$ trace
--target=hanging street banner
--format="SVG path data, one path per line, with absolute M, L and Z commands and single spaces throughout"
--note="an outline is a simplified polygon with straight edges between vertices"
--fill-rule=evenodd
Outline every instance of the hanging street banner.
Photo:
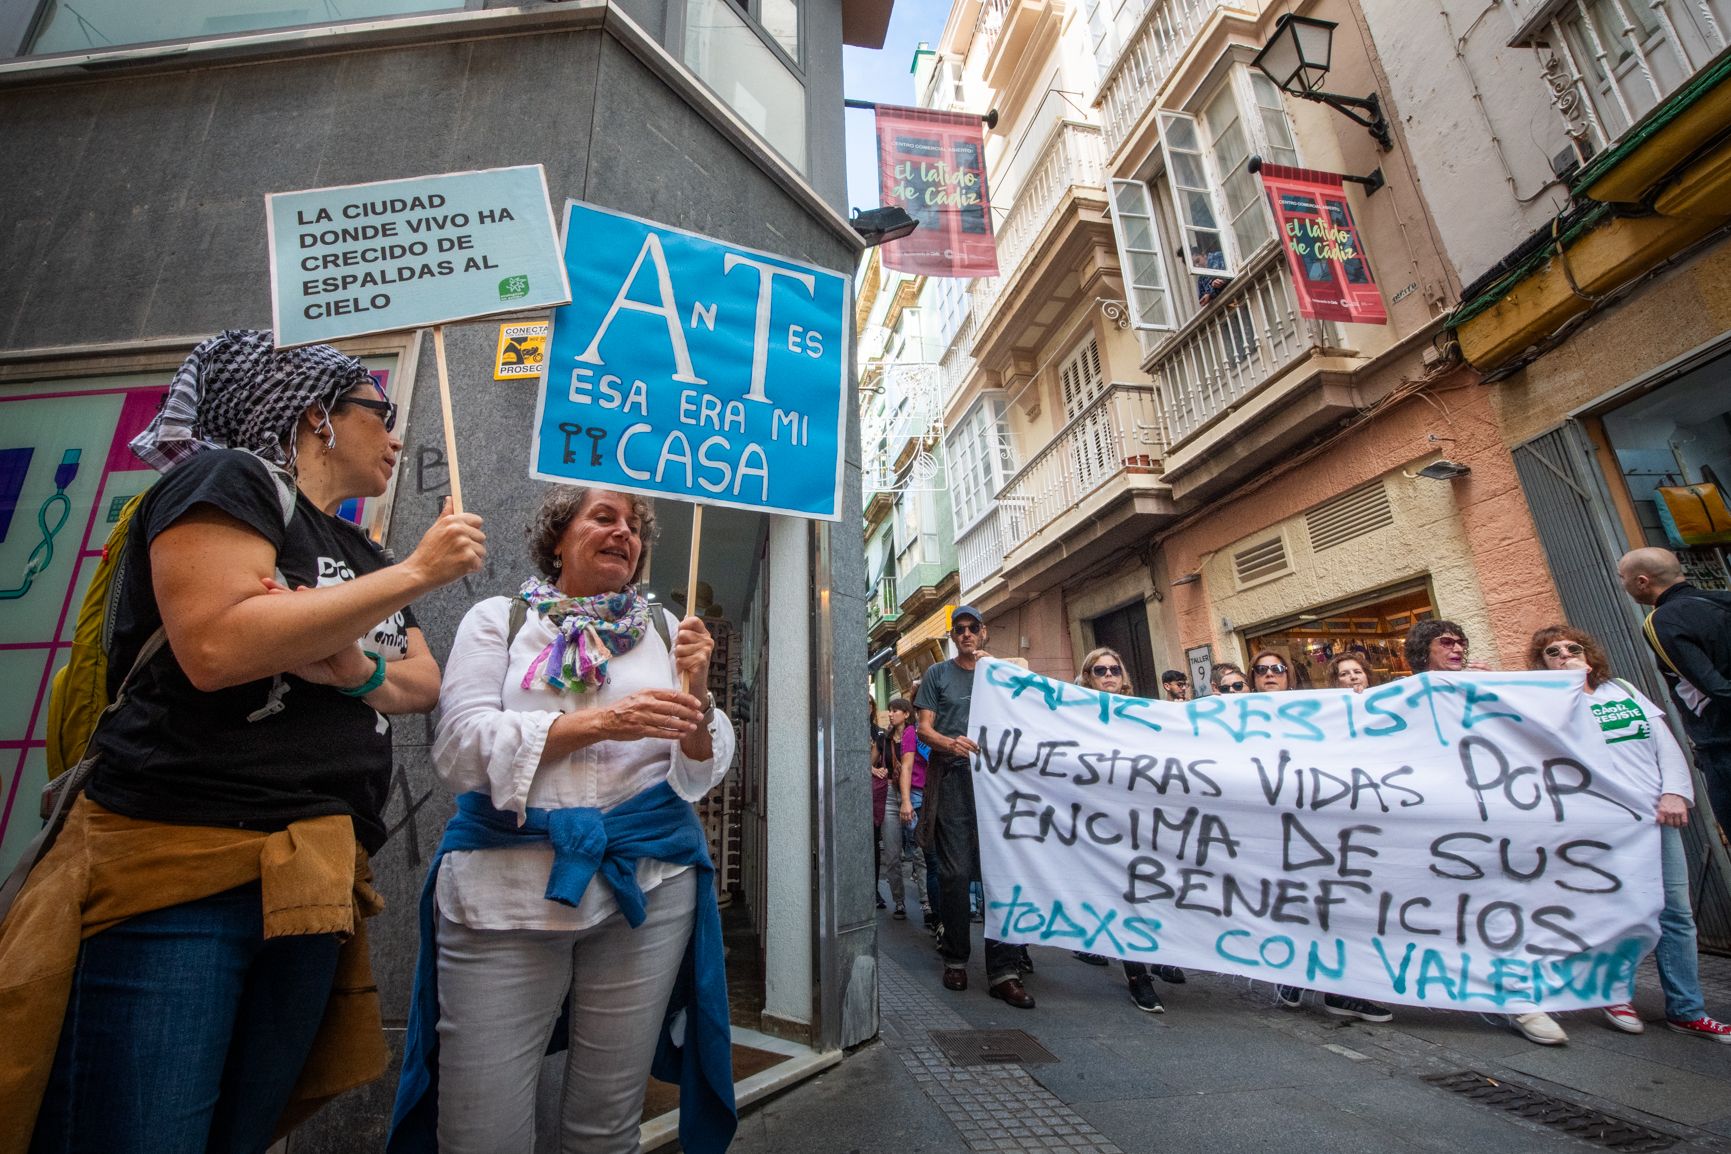
M 572 299 L 558 254 L 543 166 L 531 165 L 266 195 L 274 331 L 280 348 L 548 307 Z
M 1262 162 L 1258 174 L 1269 201 L 1294 280 L 1300 315 L 1313 319 L 1370 324 L 1386 324 L 1387 313 L 1369 265 L 1339 174 L 1272 164 Z
M 849 277 L 828 270 L 572 200 L 565 215 L 564 256 L 574 301 L 555 311 L 538 404 L 530 466 L 531 476 L 702 503 L 830 520 L 839 519 L 848 364 Z
M 882 245 L 882 263 L 887 269 L 939 277 L 974 277 L 999 275 L 986 180 L 982 123 L 979 116 L 915 108 L 880 105 L 876 106 L 881 204 L 900 206 L 919 222 L 912 235 Z
M 1421 674 L 1358 694 L 1338 690 L 1214 696 L 1179 704 L 1112 696 L 985 659 L 974 674 L 969 733 L 982 748 L 972 762 L 989 937 L 1219 972 L 1328 992 L 1435 1008 L 1508 1013 L 1600 1006 L 1630 999 L 1637 965 L 1654 944 L 1661 901 L 1658 769 L 1633 781 L 1616 771 L 1578 673 Z

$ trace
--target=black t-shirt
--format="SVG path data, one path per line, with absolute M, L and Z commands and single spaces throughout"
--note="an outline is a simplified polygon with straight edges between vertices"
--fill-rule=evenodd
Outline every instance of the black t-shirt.
M 386 837 L 382 814 L 390 779 L 391 742 L 389 721 L 363 701 L 286 674 L 206 693 L 192 686 L 167 646 L 135 678 L 124 706 L 100 725 L 94 744 L 101 756 L 86 788 L 95 802 L 126 816 L 159 821 L 277 831 L 302 818 L 348 813 L 364 846 L 375 853 Z M 280 481 L 262 460 L 242 451 L 201 452 L 157 482 L 133 518 L 127 544 L 127 562 L 111 622 L 115 633 L 109 668 L 110 693 L 119 687 L 143 643 L 161 623 L 150 580 L 149 547 L 155 537 L 197 506 L 210 506 L 246 524 L 277 548 L 277 568 L 288 587 L 333 585 L 383 568 L 391 562 L 357 526 L 319 511 L 285 478 Z M 407 608 L 371 629 L 361 645 L 390 659 L 404 655 L 414 614 Z M 292 494 L 293 512 L 285 527 L 284 506 Z

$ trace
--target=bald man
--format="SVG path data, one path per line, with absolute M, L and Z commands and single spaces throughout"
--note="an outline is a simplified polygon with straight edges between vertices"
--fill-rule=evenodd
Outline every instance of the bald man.
M 1707 783 L 1710 803 L 1720 824 L 1731 830 L 1731 593 L 1698 589 L 1685 581 L 1678 557 L 1668 549 L 1647 547 L 1628 552 L 1618 562 L 1618 577 L 1628 595 L 1639 604 L 1652 607 L 1644 629 L 1697 754 L 1696 760 Z

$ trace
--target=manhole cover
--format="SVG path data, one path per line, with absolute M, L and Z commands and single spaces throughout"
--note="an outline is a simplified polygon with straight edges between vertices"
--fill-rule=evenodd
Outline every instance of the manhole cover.
M 1530 1087 L 1469 1070 L 1426 1076 L 1425 1081 L 1440 1088 L 1465 1096 L 1479 1103 L 1558 1130 L 1603 1148 L 1634 1153 L 1667 1150 L 1682 1140 L 1679 1136 L 1670 1134 L 1547 1094 Z
M 1030 1035 L 1021 1030 L 931 1030 L 929 1035 L 955 1066 L 1053 1063 L 1060 1060 Z

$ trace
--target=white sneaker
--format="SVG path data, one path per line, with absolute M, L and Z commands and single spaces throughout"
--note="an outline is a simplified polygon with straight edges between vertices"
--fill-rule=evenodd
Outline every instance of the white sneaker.
M 1560 1045 L 1566 1043 L 1568 1039 L 1564 1029 L 1550 1016 L 1541 1011 L 1511 1016 L 1510 1021 L 1514 1028 L 1530 1041 L 1542 1045 Z
M 1644 1032 L 1645 1026 L 1632 1004 L 1626 1002 L 1606 1006 L 1603 1011 L 1609 1024 L 1620 1031 L 1632 1034 L 1640 1034 Z

